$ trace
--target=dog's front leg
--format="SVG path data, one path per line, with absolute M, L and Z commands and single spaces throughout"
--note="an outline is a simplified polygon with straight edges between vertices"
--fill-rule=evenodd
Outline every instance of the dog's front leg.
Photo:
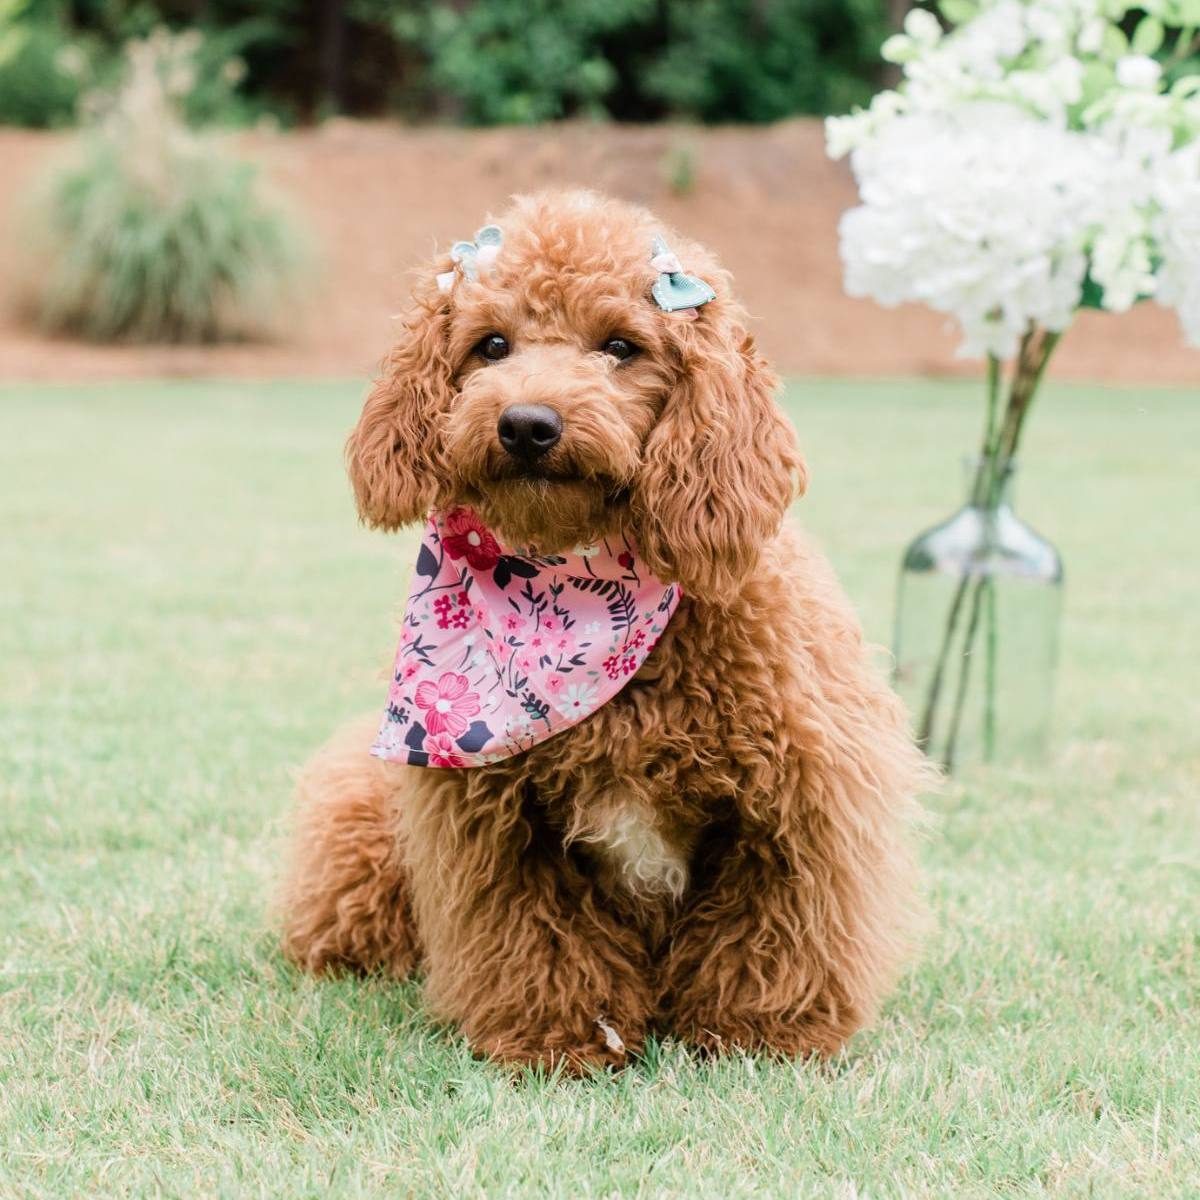
M 856 903 L 854 895 L 840 894 L 836 872 L 802 860 L 796 842 L 764 835 L 738 838 L 677 923 L 665 969 L 661 1007 L 664 1027 L 709 1054 L 731 1049 L 773 1052 L 790 1056 L 831 1055 L 869 1018 L 878 985 L 863 957 L 871 948 L 854 946 L 854 928 L 860 915 L 845 908 Z
M 552 835 L 523 810 L 520 791 L 504 774 L 453 771 L 422 789 L 410 808 L 408 849 L 414 901 L 423 938 L 429 1000 L 436 1015 L 459 1025 L 478 1054 L 508 1063 L 552 1066 L 561 1063 L 574 1072 L 596 1065 L 619 1065 L 640 1049 L 651 1008 L 650 969 L 642 939 L 602 908 L 591 883 Z

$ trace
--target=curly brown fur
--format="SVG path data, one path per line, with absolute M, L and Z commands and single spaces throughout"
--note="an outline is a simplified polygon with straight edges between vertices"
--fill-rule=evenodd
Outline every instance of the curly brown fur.
M 367 757 L 371 728 L 356 728 L 317 757 L 301 784 L 301 825 L 286 892 L 286 952 L 312 970 L 337 965 L 407 975 L 420 961 L 433 1011 L 460 1026 L 478 1052 L 509 1063 L 616 1064 L 656 1030 L 702 1047 L 831 1054 L 873 1015 L 901 963 L 919 910 L 908 833 L 930 773 L 909 738 L 905 714 L 873 666 L 852 610 L 819 551 L 781 521 L 805 476 L 792 431 L 772 397 L 777 383 L 747 334 L 727 276 L 706 251 L 666 231 L 686 268 L 711 282 L 718 294 L 694 319 L 662 313 L 651 301 L 650 237 L 663 228 L 648 212 L 586 193 L 555 193 L 521 199 L 499 220 L 506 240 L 493 270 L 442 295 L 433 277 L 451 266 L 444 256 L 424 271 L 401 339 L 369 397 L 346 452 L 362 518 L 387 530 L 422 519 L 430 506 L 472 505 L 507 541 L 551 552 L 615 530 L 631 535 L 657 576 L 681 583 L 685 597 L 656 650 L 626 688 L 582 723 L 513 758 L 481 768 L 431 769 L 388 766 Z M 496 440 L 497 415 L 513 401 L 552 404 L 563 416 L 565 434 L 537 473 L 517 473 Z M 473 350 L 492 331 L 511 342 L 509 358 L 488 364 Z M 621 364 L 600 349 L 614 335 L 631 340 L 641 352 Z

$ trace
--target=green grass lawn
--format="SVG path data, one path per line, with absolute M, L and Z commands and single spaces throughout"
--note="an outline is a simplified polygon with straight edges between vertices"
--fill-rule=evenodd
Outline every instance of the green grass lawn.
M 0 388 L 0 1195 L 589 1197 L 1194 1196 L 1200 1192 L 1200 764 L 1197 635 L 1200 395 L 1052 386 L 1032 423 L 1018 509 L 1061 547 L 1069 572 L 1055 752 L 1045 767 L 969 774 L 930 802 L 936 817 L 923 852 L 937 926 L 879 1022 L 831 1066 L 733 1059 L 701 1065 L 670 1044 L 624 1074 L 578 1083 L 512 1078 L 473 1060 L 458 1038 L 425 1022 L 416 988 L 353 980 L 313 983 L 280 961 L 267 910 L 294 768 L 343 718 L 381 704 L 410 543 L 357 529 L 339 459 L 359 386 L 271 384 Z M 960 500 L 960 456 L 975 443 L 980 399 L 970 384 L 795 383 L 788 397 L 813 473 L 799 516 L 824 542 L 875 639 L 887 640 L 899 547 Z

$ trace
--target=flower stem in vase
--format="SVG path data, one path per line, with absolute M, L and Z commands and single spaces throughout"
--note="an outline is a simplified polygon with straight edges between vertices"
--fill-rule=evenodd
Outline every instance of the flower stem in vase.
M 978 629 L 982 597 L 989 580 L 988 575 L 982 574 L 975 578 L 970 613 L 962 649 L 958 685 L 942 763 L 947 773 L 952 771 L 970 675 L 974 643 Z
M 989 575 L 987 582 L 986 607 L 986 623 L 987 643 L 984 724 L 984 762 L 992 762 L 995 756 L 996 734 L 997 639 L 996 584 L 995 579 Z
M 961 608 L 971 578 L 969 570 L 964 570 L 952 599 L 946 626 L 917 732 L 917 743 L 927 753 L 932 742 L 935 721 L 950 649 L 956 632 Z M 987 416 L 982 449 L 971 490 L 972 502 L 977 505 L 981 503 L 990 460 L 993 455 L 1001 374 L 1000 360 L 994 355 L 988 355 L 988 393 Z
M 1032 326 L 1022 339 L 1002 421 L 997 423 L 1000 365 L 994 355 L 989 357 L 987 418 L 981 455 L 972 488 L 971 505 L 981 510 L 985 533 L 977 558 L 961 565 L 962 573 L 953 596 L 917 734 L 919 744 L 929 753 L 933 745 L 939 705 L 965 601 L 970 592 L 969 610 L 959 658 L 959 674 L 941 763 L 949 771 L 953 769 L 968 692 L 972 660 L 983 614 L 986 637 L 983 731 L 985 760 L 993 758 L 996 740 L 996 699 L 998 640 L 996 588 L 989 561 L 995 542 L 996 518 L 1004 483 L 1021 436 L 1025 419 L 1060 335 Z

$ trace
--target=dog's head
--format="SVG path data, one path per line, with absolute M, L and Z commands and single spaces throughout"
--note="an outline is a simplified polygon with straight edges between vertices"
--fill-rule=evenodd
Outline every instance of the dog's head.
M 689 313 L 665 313 L 650 296 L 657 274 L 651 263 L 653 239 L 664 228 L 645 211 L 581 191 L 520 198 L 498 221 L 504 244 L 486 269 L 462 271 L 444 256 L 423 272 L 402 332 L 349 440 L 346 454 L 361 516 L 372 525 L 389 529 L 420 520 L 430 508 L 469 504 L 508 543 L 553 553 L 616 531 L 630 534 L 653 573 L 703 598 L 727 595 L 750 568 L 804 481 L 803 468 L 789 424 L 771 398 L 776 381 L 747 334 L 726 274 L 702 248 L 672 239 L 684 269 L 715 288 L 716 299 Z

